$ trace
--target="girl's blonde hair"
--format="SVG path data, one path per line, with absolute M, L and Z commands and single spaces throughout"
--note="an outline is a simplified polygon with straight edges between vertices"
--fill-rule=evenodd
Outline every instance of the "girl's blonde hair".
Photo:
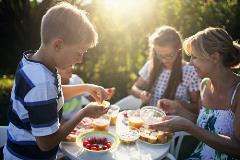
M 87 17 L 85 12 L 66 2 L 62 2 L 50 8 L 43 17 L 42 19 L 41 26 L 41 38 L 42 44 L 48 45 L 50 41 L 54 39 L 55 38 L 61 38 L 65 43 L 70 44 L 82 43 L 86 45 L 89 45 L 89 47 L 93 47 L 97 44 L 98 40 L 98 35 L 95 29 L 92 24 Z
M 240 59 L 240 45 L 233 41 L 231 37 L 225 30 L 221 28 L 216 28 L 210 27 L 203 30 L 188 38 L 184 41 L 183 46 L 184 49 L 188 55 L 194 55 L 197 57 L 203 58 L 207 58 L 208 59 L 210 55 L 216 52 L 218 52 L 222 57 L 222 62 L 224 66 L 234 68 L 239 67 Z
M 159 59 L 154 49 L 154 46 L 167 47 L 171 47 L 178 52 L 175 61 L 173 65 L 171 74 L 170 75 L 166 89 L 162 97 L 163 98 L 173 99 L 175 98 L 175 94 L 178 86 L 182 81 L 182 39 L 180 33 L 174 28 L 170 26 L 164 26 L 157 28 L 153 34 L 149 36 L 149 45 L 150 53 L 149 57 L 151 64 L 149 69 L 150 75 L 149 79 L 148 80 L 148 86 L 147 91 L 151 91 L 154 87 L 155 82 L 163 70 L 163 65 L 161 61 Z

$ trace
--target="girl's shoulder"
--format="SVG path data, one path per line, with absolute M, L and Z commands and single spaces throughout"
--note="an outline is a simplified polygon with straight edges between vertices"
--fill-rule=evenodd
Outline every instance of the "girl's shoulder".
M 183 76 L 192 77 L 190 78 L 197 77 L 198 77 L 198 75 L 194 67 L 195 66 L 193 66 L 188 63 L 184 63 L 182 66 L 182 70 Z
M 182 69 L 185 70 L 195 70 L 194 67 L 195 66 L 193 66 L 189 63 L 188 62 L 184 62 L 182 66 Z

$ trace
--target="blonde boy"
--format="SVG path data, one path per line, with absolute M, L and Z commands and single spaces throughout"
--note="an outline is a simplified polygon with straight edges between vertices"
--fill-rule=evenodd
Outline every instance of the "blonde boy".
M 57 68 L 63 69 L 81 62 L 84 54 L 88 48 L 96 46 L 97 40 L 97 34 L 93 26 L 86 16 L 84 12 L 67 3 L 61 3 L 49 9 L 42 19 L 41 28 L 41 46 L 37 52 L 29 51 L 23 53 L 23 57 L 18 66 L 15 76 L 15 81 L 11 95 L 11 105 L 9 109 L 9 114 L 8 141 L 4 148 L 4 159 L 55 159 L 60 141 L 66 137 L 70 132 L 85 116 L 92 117 L 97 117 L 107 112 L 107 110 L 97 106 L 88 105 L 83 109 L 78 112 L 67 122 L 61 125 L 59 124 L 64 98 L 68 99 L 84 92 L 87 92 L 93 96 L 96 101 L 103 101 L 108 95 L 104 88 L 92 84 L 88 84 L 67 86 L 61 86 L 61 81 L 57 73 Z

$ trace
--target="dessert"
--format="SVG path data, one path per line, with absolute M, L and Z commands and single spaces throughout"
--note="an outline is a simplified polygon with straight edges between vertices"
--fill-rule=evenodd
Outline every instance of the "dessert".
M 137 117 L 133 116 L 135 117 L 130 117 L 128 120 L 128 125 L 135 128 L 139 128 L 143 126 L 144 122 L 143 121 L 140 117 Z
M 76 139 L 77 135 L 75 134 L 70 134 L 66 137 L 65 137 L 64 141 L 67 142 L 76 142 Z
M 157 139 L 158 140 L 156 136 L 152 135 L 149 135 L 147 138 L 148 142 L 152 144 L 153 144 L 157 143 Z
M 108 109 L 108 113 L 110 116 L 111 120 L 110 121 L 110 125 L 116 125 L 116 121 L 120 108 L 119 106 L 115 105 L 111 105 L 109 111 Z
M 123 132 L 119 134 L 119 139 L 120 137 L 121 142 L 128 144 L 131 144 L 136 142 L 136 141 L 139 137 L 140 136 L 139 133 L 138 129 L 130 127 L 128 128 Z
M 82 128 L 89 129 L 93 128 L 93 119 L 88 117 L 84 117 L 86 118 L 83 118 L 79 124 L 78 123 L 77 128 Z
M 119 139 L 113 134 L 105 132 L 97 131 L 91 131 L 93 132 L 88 132 L 77 136 L 76 144 L 82 148 L 89 152 L 102 153 L 110 151 L 108 150 L 113 150 L 119 143 Z
M 151 130 L 144 128 L 140 128 L 140 135 L 139 139 L 145 142 L 147 142 L 151 144 L 162 144 L 167 143 L 172 139 L 173 135 L 173 133 L 165 132 L 161 131 L 157 131 Z
M 104 115 L 98 118 L 93 120 L 93 127 L 95 131 L 108 131 L 110 123 L 110 117 L 106 115 Z
M 79 128 L 75 127 L 77 128 L 73 129 L 67 137 L 65 137 L 64 141 L 67 142 L 76 142 L 76 137 L 81 134 L 91 131 L 92 131 L 92 128 Z
M 84 139 L 82 142 L 83 147 L 89 150 L 100 151 L 110 149 L 112 145 L 112 142 L 108 141 L 106 137 L 91 137 Z

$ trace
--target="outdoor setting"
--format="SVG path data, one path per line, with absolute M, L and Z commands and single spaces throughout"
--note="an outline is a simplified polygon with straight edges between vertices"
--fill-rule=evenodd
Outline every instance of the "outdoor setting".
M 8 160 L 27 159 L 91 160 L 181 160 L 186 159 L 193 160 L 231 160 L 240 159 L 240 20 L 240 0 L 0 0 L 0 155 L 0 159 Z

